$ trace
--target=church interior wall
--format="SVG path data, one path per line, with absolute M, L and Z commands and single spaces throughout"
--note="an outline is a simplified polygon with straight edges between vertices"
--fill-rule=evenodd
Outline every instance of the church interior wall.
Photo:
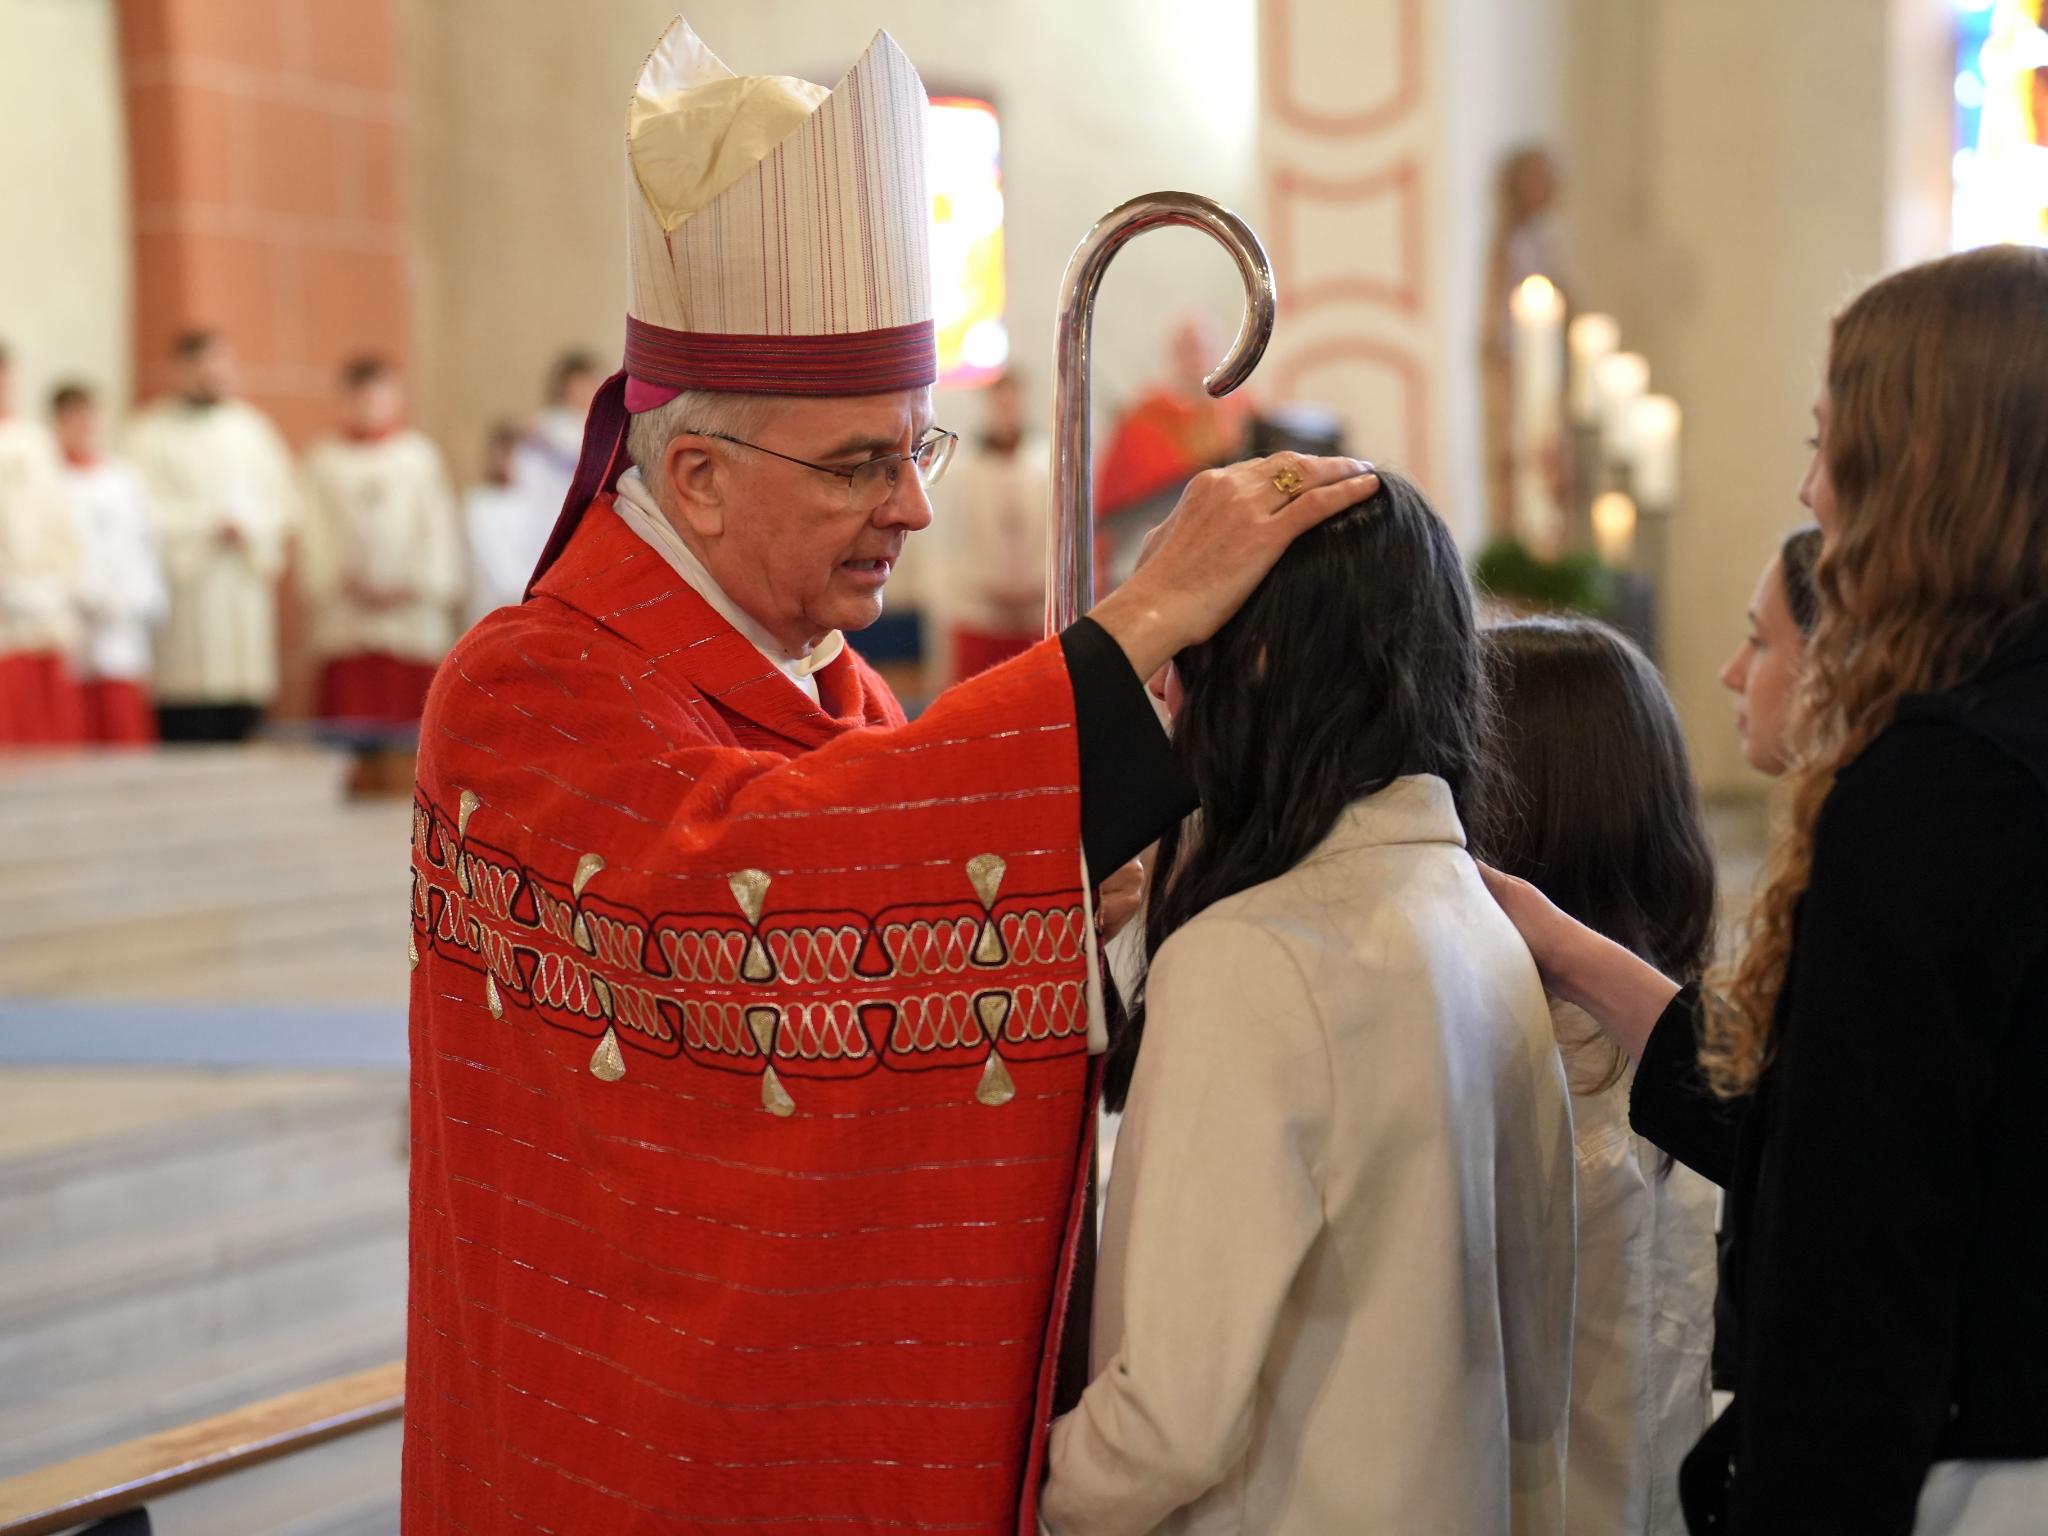
M 1888 126 L 1899 75 L 1910 80 L 1923 129 L 1945 144 L 1947 125 L 1925 126 L 1925 70 L 1945 71 L 1940 51 L 1899 59 L 1896 18 L 1874 0 L 1724 0 L 1706 7 L 1683 0 L 1569 0 L 1571 48 L 1564 61 L 1566 236 L 1580 304 L 1617 314 L 1626 344 L 1649 357 L 1653 388 L 1676 396 L 1684 412 L 1682 506 L 1670 532 L 1670 568 L 1662 595 L 1665 668 L 1708 793 L 1759 792 L 1762 782 L 1744 766 L 1717 671 L 1740 640 L 1752 585 L 1780 535 L 1808 517 L 1796 498 L 1832 312 L 1890 263 L 1941 254 L 1948 232 L 1938 210 L 1902 245 L 1892 215 L 1901 178 L 1918 175 L 1924 208 L 1926 166 L 1902 167 Z
M 531 409 L 549 360 L 563 345 L 586 345 L 609 363 L 619 355 L 624 313 L 622 127 L 626 89 L 639 58 L 676 10 L 674 0 L 639 0 L 598 8 L 535 0 L 408 0 L 403 9 L 409 78 L 420 414 L 464 471 L 473 465 L 489 421 Z M 1069 254 L 1095 219 L 1130 196 L 1170 187 L 1198 191 L 1251 213 L 1256 190 L 1252 0 L 1045 0 L 1029 5 L 900 0 L 883 8 L 827 7 L 790 0 L 700 0 L 687 15 L 707 44 L 738 72 L 791 71 L 828 84 L 838 79 L 884 22 L 935 92 L 980 95 L 997 105 L 1003 133 L 1009 337 L 1041 426 L 1049 414 L 1055 291 Z M 1149 234 L 1118 257 L 1098 303 L 1096 403 L 1105 416 L 1160 371 L 1167 328 L 1187 309 L 1212 312 L 1225 339 L 1237 324 L 1239 284 L 1227 258 L 1196 233 Z M 971 400 L 941 398 L 941 418 L 971 429 L 978 413 Z
M 0 206 L 0 339 L 14 355 L 17 409 L 37 412 L 50 384 L 77 376 L 97 384 L 114 400 L 125 399 L 129 388 L 130 279 L 128 197 L 114 0 L 0 0 L 0 183 L 9 194 Z

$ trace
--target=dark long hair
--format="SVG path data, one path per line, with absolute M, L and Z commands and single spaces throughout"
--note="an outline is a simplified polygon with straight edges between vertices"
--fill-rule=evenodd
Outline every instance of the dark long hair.
M 1538 618 L 1501 625 L 1481 638 L 1498 714 L 1488 788 L 1469 824 L 1473 850 L 1498 868 L 1532 883 L 1566 912 L 1683 982 L 1696 981 L 1707 967 L 1714 929 L 1716 881 L 1699 796 L 1675 709 L 1653 665 L 1632 643 L 1605 625 L 1588 619 Z M 1574 1088 L 1584 1093 L 1617 1080 L 1622 1060 L 1615 1052 L 1598 1071 L 1572 1071 Z
M 1817 525 L 1807 524 L 1786 535 L 1780 546 L 1780 571 L 1788 608 L 1803 637 L 1811 637 L 1818 625 L 1820 614 L 1820 598 L 1816 580 L 1816 569 L 1822 549 L 1823 535 Z
M 1183 652 L 1174 660 L 1184 698 L 1173 726 L 1175 747 L 1200 791 L 1202 810 L 1161 838 L 1143 936 L 1147 963 L 1179 928 L 1220 899 L 1285 874 L 1324 841 L 1347 806 L 1408 774 L 1435 774 L 1447 783 L 1462 812 L 1481 770 L 1485 694 L 1467 577 L 1450 533 L 1412 482 L 1382 470 L 1380 491 L 1298 538 L 1234 618 L 1209 641 Z M 1114 1110 L 1124 1105 L 1146 1023 L 1143 981 L 1116 1015 L 1105 1071 L 1105 1101 Z

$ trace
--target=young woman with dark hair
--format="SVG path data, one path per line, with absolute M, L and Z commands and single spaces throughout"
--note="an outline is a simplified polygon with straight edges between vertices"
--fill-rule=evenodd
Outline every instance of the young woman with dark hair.
M 1465 851 L 1462 823 L 1482 771 L 1486 691 L 1465 572 L 1451 536 L 1412 484 L 1383 471 L 1381 491 L 1302 538 L 1215 638 L 1176 657 L 1166 684 L 1176 747 L 1201 792 L 1202 812 L 1163 839 L 1145 936 L 1149 966 L 1111 1050 L 1109 1099 L 1127 1106 L 1108 1195 L 1095 1305 L 1094 1382 L 1053 1433 L 1043 1515 L 1057 1536 L 1218 1532 L 1321 1536 L 1337 1531 L 1560 1533 L 1573 1260 L 1572 1145 L 1567 1095 L 1538 976 Z
M 1787 771 L 1797 752 L 1796 708 L 1803 677 L 1807 641 L 1819 624 L 1820 600 L 1815 574 L 1823 540 L 1818 526 L 1806 525 L 1787 535 L 1759 578 L 1748 608 L 1746 638 L 1724 666 L 1718 680 L 1737 697 L 1736 718 L 1746 761 L 1756 770 L 1776 777 Z
M 1677 716 L 1656 670 L 1635 646 L 1605 625 L 1582 619 L 1532 619 L 1493 628 L 1482 639 L 1498 707 L 1494 767 L 1471 831 L 1474 850 L 1498 868 L 1531 882 L 1569 915 L 1610 936 L 1667 974 L 1695 981 L 1706 967 L 1714 927 L 1715 873 L 1693 776 Z M 1551 1017 L 1571 1089 L 1578 1186 L 1577 1275 L 1566 1485 L 1568 1531 L 1683 1536 L 1676 1482 L 1678 1466 L 1711 1420 L 1710 1357 L 1714 1335 L 1716 1190 L 1707 1180 L 1670 1160 L 1629 1130 L 1627 1060 L 1580 1008 L 1553 1000 Z
M 1804 499 L 1825 534 L 1788 826 L 1775 845 L 1741 959 L 1715 1003 L 1560 912 L 1530 885 L 1500 877 L 1494 884 L 1558 993 L 1582 1005 L 1639 1064 L 1631 1104 L 1635 1129 L 1728 1189 L 1731 1299 L 1741 1322 L 1735 1400 L 1686 1461 L 1681 1492 L 1692 1529 L 1738 1536 L 1999 1536 L 2040 1530 L 2048 1496 L 2048 1129 L 2048 591 L 2048 250 L 1998 246 L 1907 269 L 1870 287 L 1836 318 Z

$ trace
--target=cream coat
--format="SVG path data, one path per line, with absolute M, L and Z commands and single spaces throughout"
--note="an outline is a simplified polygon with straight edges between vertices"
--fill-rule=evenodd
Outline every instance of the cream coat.
M 1526 950 L 1481 883 L 1444 783 L 1413 776 L 1353 806 L 1320 848 L 1288 875 L 1217 904 L 1170 939 L 1151 970 L 1149 1024 L 1108 1193 L 1093 1333 L 1095 1377 L 1076 1410 L 1054 1425 L 1043 1516 L 1056 1536 L 1336 1536 L 1554 1536 L 1561 1531 L 1573 1276 L 1573 1146 L 1565 1082 L 1540 984 Z
M 81 629 L 77 606 L 82 567 L 69 495 L 63 483 L 54 444 L 40 424 L 18 419 L 0 419 L 0 655 L 58 653 L 69 657 L 80 643 Z
M 404 429 L 370 443 L 326 438 L 308 452 L 304 476 L 305 521 L 298 571 L 310 618 L 310 650 L 319 659 L 380 652 L 415 662 L 438 663 L 453 641 L 455 616 L 465 588 L 464 552 L 454 497 L 437 447 L 422 433 Z M 363 600 L 361 589 L 404 595 L 401 601 L 377 606 Z
M 289 449 L 268 416 L 240 400 L 195 407 L 179 399 L 151 406 L 134 421 L 124 444 L 124 455 L 142 475 L 155 509 L 171 606 L 156 642 L 156 695 L 167 704 L 267 703 L 278 690 L 277 587 L 297 520 L 297 500 Z
M 1553 1023 L 1571 1082 L 1578 1193 L 1577 1273 L 1567 1471 L 1567 1529 L 1571 1536 L 1686 1536 L 1676 1488 L 1679 1465 L 1711 1421 L 1710 1363 L 1716 1281 L 1715 1225 L 1718 1191 L 1699 1174 L 1673 1164 L 1628 1126 L 1629 1076 L 1601 1087 L 1611 1055 L 1601 1047 L 1597 1026 L 1581 1010 L 1553 1001 Z

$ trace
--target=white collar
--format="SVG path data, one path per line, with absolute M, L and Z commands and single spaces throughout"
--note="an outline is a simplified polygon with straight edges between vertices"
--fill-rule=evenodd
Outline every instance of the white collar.
M 770 632 L 728 596 L 673 528 L 636 466 L 627 470 L 617 481 L 615 509 L 628 527 L 665 559 L 683 581 L 815 703 L 820 697 L 815 674 L 840 656 L 845 644 L 841 631 L 830 631 L 802 656 L 791 656 Z

